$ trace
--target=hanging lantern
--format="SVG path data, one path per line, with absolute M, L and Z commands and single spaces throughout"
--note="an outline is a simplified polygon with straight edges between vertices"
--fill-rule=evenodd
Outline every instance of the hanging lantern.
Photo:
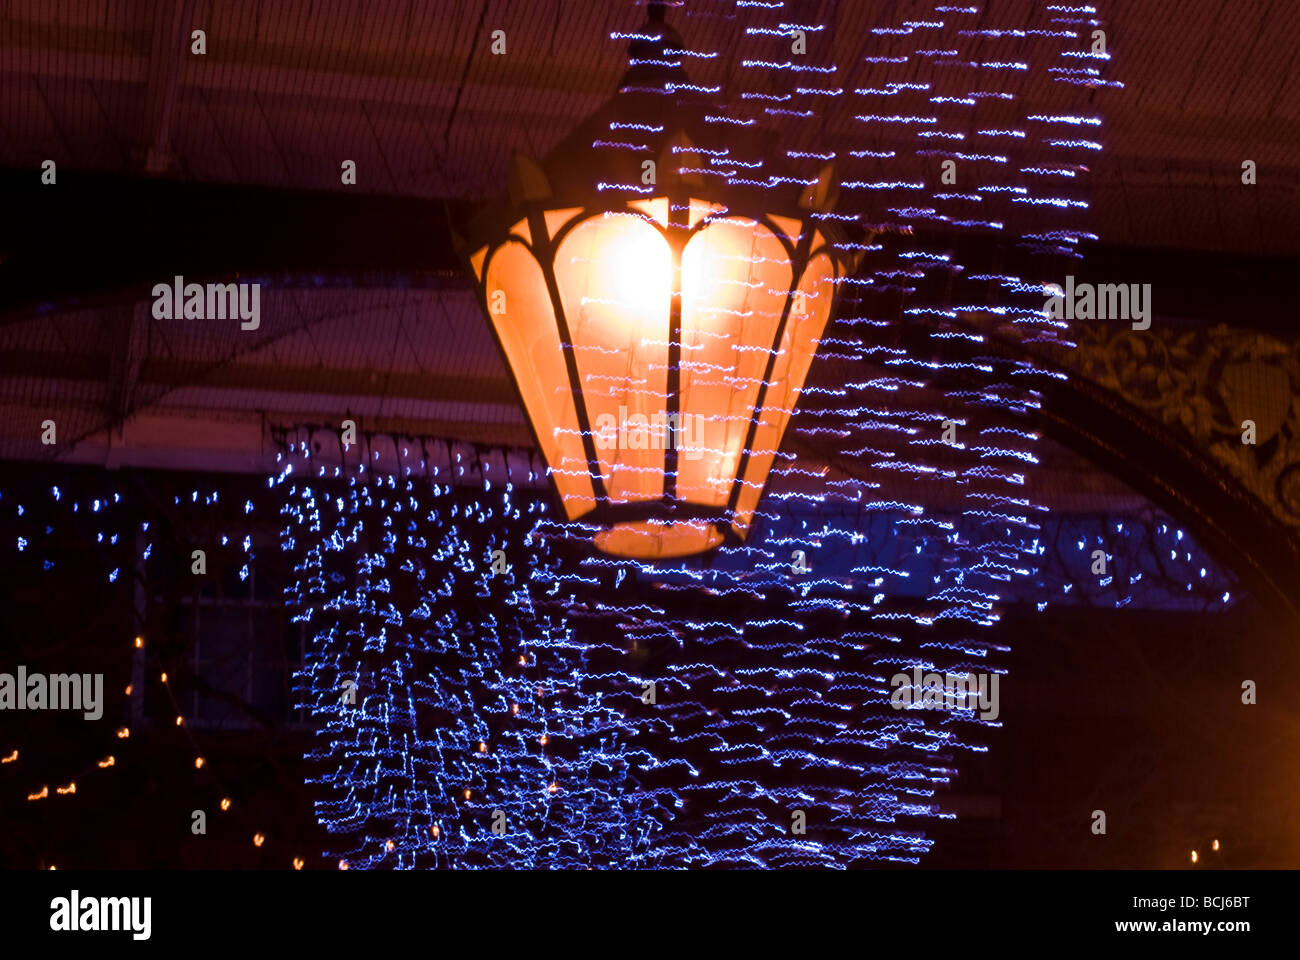
M 591 524 L 596 547 L 611 555 L 660 559 L 698 553 L 745 537 L 823 330 L 832 316 L 839 281 L 857 264 L 843 253 L 844 223 L 830 215 L 836 194 L 830 166 L 812 183 L 797 181 L 771 159 L 779 155 L 774 138 L 757 127 L 727 121 L 691 85 L 679 61 L 682 44 L 652 4 L 650 21 L 630 47 L 631 66 L 616 96 L 582 124 L 540 164 L 518 154 L 511 163 L 509 197 L 479 213 L 466 246 L 480 295 L 568 518 Z

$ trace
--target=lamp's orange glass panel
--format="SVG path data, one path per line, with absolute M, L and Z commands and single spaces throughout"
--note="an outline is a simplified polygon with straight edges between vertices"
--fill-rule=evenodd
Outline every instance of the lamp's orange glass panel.
M 691 555 L 705 551 L 721 543 L 724 536 L 711 524 L 700 521 L 679 521 L 668 523 L 650 520 L 619 524 L 595 534 L 594 541 L 599 550 L 608 554 L 646 559 L 665 559 Z
M 790 311 L 767 392 L 737 505 L 734 528 L 743 535 L 747 530 L 799 394 L 805 382 L 817 345 L 829 317 L 835 289 L 835 267 L 829 256 L 822 252 L 812 258 L 791 298 Z
M 483 267 L 490 247 L 484 246 L 476 252 L 471 255 L 470 260 L 473 271 L 476 279 L 481 282 L 483 277 Z
M 544 274 L 530 251 L 520 243 L 509 242 L 497 252 L 488 265 L 485 288 L 489 317 L 495 327 L 569 519 L 580 516 L 595 507 L 595 498 L 577 420 L 574 400 Z
M 721 212 L 725 209 L 723 205 L 691 197 L 688 204 L 688 226 L 693 228 L 704 218 Z
M 713 222 L 690 240 L 683 253 L 682 278 L 681 430 L 677 466 L 677 496 L 692 503 L 724 507 L 730 494 L 792 276 L 791 263 L 778 237 L 755 220 L 731 217 Z
M 584 221 L 567 234 L 555 256 L 555 273 L 575 352 L 583 396 L 601 470 L 611 503 L 657 499 L 663 495 L 664 454 L 669 432 L 666 417 L 668 327 L 673 278 L 672 251 L 660 231 L 638 215 L 609 213 Z
M 527 219 L 521 219 L 510 230 L 509 235 L 518 237 L 530 246 L 533 242 L 531 232 Z
M 573 219 L 581 212 L 581 208 L 575 207 L 548 210 L 544 214 L 544 220 L 549 237 L 553 239 L 563 226 Z
M 645 214 L 662 226 L 666 226 L 668 221 L 669 205 L 667 196 L 648 200 L 632 201 L 627 205 L 631 208 Z
M 802 225 L 800 220 L 774 215 L 770 215 L 771 220 L 778 230 L 783 231 L 787 239 L 793 244 L 797 244 L 800 238 Z

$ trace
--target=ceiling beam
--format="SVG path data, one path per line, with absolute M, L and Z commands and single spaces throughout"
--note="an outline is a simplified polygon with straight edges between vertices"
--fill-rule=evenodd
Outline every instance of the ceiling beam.
M 189 47 L 195 0 L 155 0 L 154 20 L 145 97 L 143 143 L 147 144 L 143 164 L 146 172 L 155 175 L 167 172 L 173 163 L 170 139 L 171 122 L 178 97 L 179 83 L 182 62 Z
M 125 296 L 148 298 L 153 285 L 180 275 L 194 282 L 281 273 L 404 276 L 406 286 L 438 281 L 466 285 L 449 227 L 449 206 L 444 201 L 339 193 L 218 185 L 89 174 L 60 170 L 56 185 L 41 185 L 39 170 L 0 172 L 0 194 L 7 198 L 7 208 L 0 220 L 0 314 L 24 310 L 44 312 L 79 303 L 110 301 Z
M 295 191 L 59 171 L 58 185 L 41 185 L 39 169 L 0 171 L 0 192 L 9 202 L 0 223 L 0 315 L 44 313 L 79 305 L 148 298 L 153 285 L 179 275 L 198 283 L 238 276 L 275 277 L 279 286 L 296 276 L 324 286 L 333 278 L 368 287 L 471 286 L 450 226 L 463 221 L 469 206 L 458 201 L 358 194 L 348 191 Z M 1261 330 L 1291 322 L 1278 305 L 1289 303 L 1300 259 L 1152 249 L 1100 244 L 1086 248 L 1083 262 L 1059 268 L 1074 273 L 1078 281 L 1151 283 L 1157 315 L 1206 322 L 1242 323 Z M 1010 246 L 1014 238 L 922 236 L 935 250 L 955 241 L 969 267 L 1001 250 L 1000 263 L 1031 277 L 1042 270 Z
M 476 403 L 495 401 L 517 406 L 518 400 L 503 368 L 501 376 L 459 374 L 454 375 L 390 371 L 378 379 L 370 367 L 293 366 L 278 364 L 203 361 L 140 356 L 133 353 L 127 384 L 131 387 L 147 387 L 251 390 L 297 394 L 327 393 L 339 397 L 371 397 L 461 402 L 472 399 Z M 106 357 L 92 353 L 10 350 L 0 353 L 0 377 L 25 377 L 67 381 L 104 381 L 109 374 L 119 387 L 118 366 L 126 363 L 126 357 Z M 135 313 L 147 312 L 148 305 L 137 305 Z M 119 343 L 128 338 L 125 321 Z M 134 337 L 144 338 L 143 326 Z

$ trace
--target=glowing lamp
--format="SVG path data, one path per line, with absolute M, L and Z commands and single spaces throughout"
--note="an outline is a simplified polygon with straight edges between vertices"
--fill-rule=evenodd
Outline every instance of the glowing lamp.
M 745 538 L 821 336 L 832 316 L 839 282 L 857 263 L 840 246 L 844 224 L 828 215 L 836 196 L 830 166 L 812 181 L 798 181 L 772 159 L 781 155 L 772 137 L 756 127 L 718 123 L 718 109 L 699 98 L 674 57 L 683 45 L 651 6 L 651 20 L 630 50 L 632 65 L 615 97 L 583 123 L 540 164 L 518 154 L 511 163 L 508 196 L 480 213 L 465 245 L 477 288 L 568 519 L 591 524 L 595 546 L 608 555 L 664 559 L 697 553 Z

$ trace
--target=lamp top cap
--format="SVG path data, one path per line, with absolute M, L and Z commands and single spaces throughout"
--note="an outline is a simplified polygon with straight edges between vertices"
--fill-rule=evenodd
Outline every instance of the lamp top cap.
M 670 83 L 685 83 L 690 80 L 680 59 L 685 44 L 681 36 L 666 21 L 666 2 L 650 2 L 647 11 L 647 20 L 628 45 L 629 68 L 620 87 L 659 86 Z

